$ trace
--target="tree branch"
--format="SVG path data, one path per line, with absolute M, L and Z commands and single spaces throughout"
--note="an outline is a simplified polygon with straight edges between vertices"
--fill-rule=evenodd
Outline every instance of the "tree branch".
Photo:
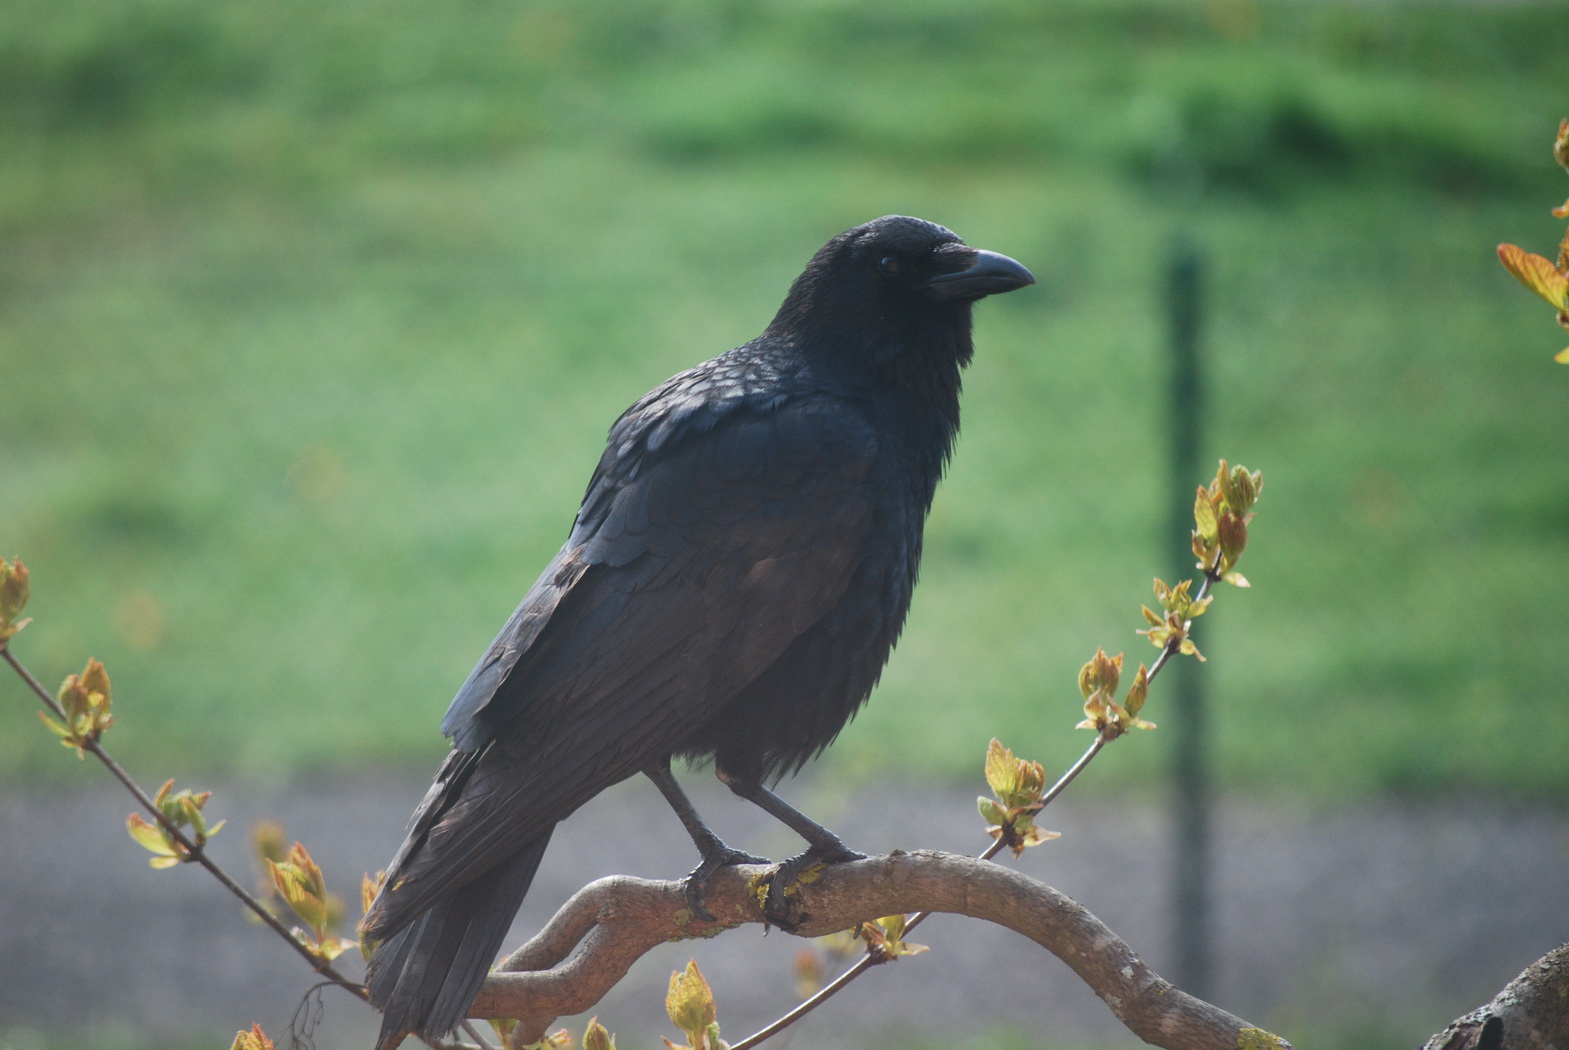
M 1456 1020 L 1426 1043 L 1423 1050 L 1547 1050 L 1569 1046 L 1569 943 L 1544 956 L 1525 970 L 1489 1003 Z
M 282 938 L 318 973 L 328 981 L 367 1001 L 368 995 L 363 986 L 348 979 L 335 969 L 329 961 L 316 955 L 271 911 L 207 855 L 204 846 L 198 844 L 162 812 L 153 799 L 95 737 L 82 741 L 81 749 L 93 755 L 185 852 L 185 860 L 202 866 L 227 890 L 266 925 Z M 13 654 L 8 646 L 0 645 L 0 656 L 58 719 L 68 721 L 68 715 L 37 679 Z
M 974 858 L 929 851 L 894 854 L 826 867 L 814 882 L 797 885 L 789 898 L 789 932 L 810 938 L 832 933 L 884 915 L 921 911 L 961 914 L 997 923 L 1029 937 L 1069 965 L 1136 1036 L 1167 1050 L 1291 1050 L 1287 1042 L 1172 986 L 1147 966 L 1107 926 L 1070 898 L 1026 875 Z M 748 923 L 766 923 L 756 894 L 774 870 L 766 865 L 721 868 L 711 879 L 705 903 L 717 920 L 703 923 L 688 912 L 682 883 L 614 876 L 580 889 L 538 935 L 502 963 L 486 981 L 470 1012 L 477 1016 L 520 1018 L 513 1046 L 536 1042 L 558 1016 L 586 1012 L 623 977 L 634 961 L 660 943 L 715 934 Z

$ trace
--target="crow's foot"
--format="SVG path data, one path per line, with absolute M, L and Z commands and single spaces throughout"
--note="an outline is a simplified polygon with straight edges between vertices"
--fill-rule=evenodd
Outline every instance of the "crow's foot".
M 715 916 L 708 911 L 704 903 L 710 878 L 714 872 L 723 867 L 741 864 L 770 864 L 770 859 L 754 855 L 731 847 L 715 837 L 704 850 L 701 862 L 682 882 L 688 907 L 694 915 L 705 921 L 715 921 Z
M 770 879 L 768 893 L 762 908 L 765 918 L 788 932 L 807 918 L 797 908 L 798 887 L 801 883 L 813 881 L 816 869 L 822 866 L 866 859 L 865 855 L 850 849 L 835 838 L 830 845 L 815 845 L 804 852 L 779 863 Z

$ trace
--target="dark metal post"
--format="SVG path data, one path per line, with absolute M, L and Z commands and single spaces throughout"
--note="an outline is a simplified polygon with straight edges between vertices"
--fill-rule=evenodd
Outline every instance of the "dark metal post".
M 1209 872 L 1210 780 L 1208 767 L 1206 702 L 1196 659 L 1178 657 L 1168 671 L 1172 676 L 1172 726 L 1174 750 L 1172 824 L 1174 832 L 1172 903 L 1174 910 L 1174 982 L 1184 990 L 1203 999 L 1212 997 L 1211 978 Z M 1171 505 L 1165 543 L 1181 544 L 1181 569 L 1170 583 L 1193 577 L 1195 571 L 1189 546 L 1195 487 L 1207 478 L 1201 450 L 1204 403 L 1200 356 L 1200 335 L 1203 318 L 1203 272 L 1198 250 L 1180 238 L 1172 250 L 1167 279 L 1167 303 L 1172 361 L 1171 400 Z

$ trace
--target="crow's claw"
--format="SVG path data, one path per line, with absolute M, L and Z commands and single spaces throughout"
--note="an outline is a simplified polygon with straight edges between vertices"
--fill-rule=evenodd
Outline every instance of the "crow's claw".
M 688 907 L 694 915 L 704 921 L 714 922 L 716 917 L 707 910 L 704 901 L 711 875 L 720 868 L 740 864 L 770 864 L 771 860 L 735 849 L 715 839 L 715 845 L 706 851 L 701 862 L 682 882 Z
M 800 923 L 800 917 L 792 914 L 789 898 L 804 875 L 817 866 L 843 863 L 866 859 L 865 855 L 836 842 L 833 846 L 820 847 L 815 846 L 778 864 L 770 879 L 768 895 L 763 905 L 764 916 L 776 925 L 787 931 Z

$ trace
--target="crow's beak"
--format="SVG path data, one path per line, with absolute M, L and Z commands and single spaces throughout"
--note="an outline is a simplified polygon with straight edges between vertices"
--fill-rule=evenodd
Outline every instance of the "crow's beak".
M 960 299 L 974 300 L 992 294 L 1007 292 L 1035 283 L 1035 279 L 1028 269 L 1013 259 L 997 253 L 973 248 L 964 248 L 967 264 L 963 269 L 937 275 L 924 284 L 927 291 L 935 298 L 941 301 Z

